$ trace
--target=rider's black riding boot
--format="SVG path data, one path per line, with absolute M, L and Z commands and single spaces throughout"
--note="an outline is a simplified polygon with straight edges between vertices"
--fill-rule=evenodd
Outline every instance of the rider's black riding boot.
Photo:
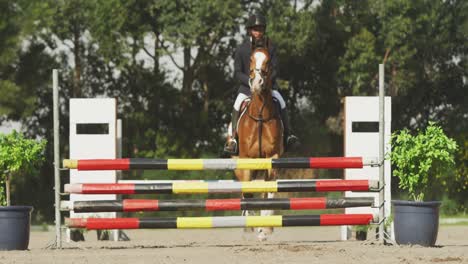
M 226 144 L 224 148 L 224 151 L 234 155 L 238 153 L 238 146 L 236 138 L 237 130 L 237 125 L 239 117 L 240 112 L 234 109 L 233 110 L 232 114 L 231 127 L 231 137 L 229 141 Z
M 292 147 L 297 145 L 299 141 L 297 137 L 296 136 L 292 134 L 291 129 L 288 112 L 287 111 L 286 107 L 280 111 L 281 117 L 283 123 L 284 131 L 284 146 L 285 152 L 289 150 Z

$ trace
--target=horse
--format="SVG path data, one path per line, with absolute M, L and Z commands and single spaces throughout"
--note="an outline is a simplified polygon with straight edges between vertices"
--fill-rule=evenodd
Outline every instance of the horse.
M 283 127 L 280 118 L 279 109 L 273 98 L 272 92 L 273 82 L 271 77 L 272 69 L 270 62 L 270 57 L 267 46 L 253 48 L 250 59 L 250 81 L 251 97 L 244 114 L 240 118 L 238 123 L 239 153 L 239 158 L 279 158 L 284 151 L 283 140 Z M 235 170 L 235 175 L 239 181 L 249 181 L 259 179 L 261 171 L 239 170 Z M 273 227 L 261 227 L 256 229 L 258 239 L 262 241 L 266 240 L 268 235 L 273 232 Z M 263 173 L 263 179 L 267 181 L 277 180 L 277 172 L 273 169 L 269 169 L 267 173 Z M 266 216 L 273 215 L 273 210 L 262 210 L 260 214 Z M 274 198 L 274 193 L 264 193 L 261 198 Z M 243 197 L 252 198 L 252 194 L 243 194 Z M 243 211 L 242 215 L 248 215 L 249 211 Z

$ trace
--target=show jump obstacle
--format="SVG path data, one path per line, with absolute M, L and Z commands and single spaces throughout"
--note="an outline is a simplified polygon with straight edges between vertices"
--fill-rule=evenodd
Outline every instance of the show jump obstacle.
M 256 181 L 246 182 L 206 181 L 158 183 L 122 184 L 93 183 L 71 184 L 65 185 L 65 192 L 81 194 L 172 194 L 203 193 L 244 193 L 267 192 L 308 192 L 347 191 L 379 191 L 379 183 L 375 181 L 363 180 L 291 180 L 289 181 Z M 71 228 L 102 229 L 178 228 L 258 227 L 305 226 L 334 225 L 366 225 L 371 223 L 374 218 L 374 214 L 336 214 L 330 215 L 259 216 L 211 217 L 183 217 L 138 219 L 140 218 L 66 218 L 66 225 Z M 223 169 L 253 169 L 258 170 L 276 168 L 342 168 L 348 166 L 352 168 L 359 168 L 376 164 L 374 159 L 363 159 L 359 157 L 349 158 L 300 158 L 278 159 L 171 159 L 167 160 L 137 159 L 75 160 L 64 160 L 63 164 L 65 168 L 83 170 L 147 169 L 182 170 Z M 294 210 L 315 209 L 330 207 L 369 206 L 373 205 L 373 199 L 360 198 L 327 202 L 326 198 L 293 198 L 289 199 L 242 199 L 192 200 L 173 200 L 167 201 L 145 200 L 65 202 L 61 204 L 62 210 L 73 210 L 78 207 L 80 212 L 139 211 L 143 209 L 157 211 L 161 210 L 182 210 L 203 209 L 208 211 L 223 210 L 269 209 L 273 208 Z
M 56 69 L 54 71 L 54 134 L 56 136 L 55 147 L 56 237 L 56 246 L 61 249 L 60 210 L 70 211 L 70 218 L 66 218 L 65 225 L 69 228 L 83 228 L 94 230 L 160 228 L 214 228 L 237 227 L 283 227 L 287 226 L 356 225 L 379 224 L 379 239 L 383 241 L 383 222 L 386 216 L 384 191 L 389 189 L 385 183 L 383 167 L 383 141 L 379 141 L 379 159 L 353 157 L 250 159 L 120 159 L 116 150 L 118 125 L 115 116 L 108 122 L 102 118 L 89 121 L 83 114 L 72 121 L 73 104 L 99 104 L 98 101 L 81 101 L 98 99 L 72 99 L 70 103 L 70 141 L 70 145 L 82 152 L 70 153 L 70 159 L 63 160 L 63 166 L 71 171 L 70 184 L 66 184 L 64 190 L 70 194 L 70 201 L 60 201 L 60 189 L 58 141 L 58 110 L 58 81 Z M 261 170 L 280 168 L 292 169 L 297 168 L 348 169 L 356 171 L 373 167 L 380 167 L 378 179 L 349 177 L 344 180 L 290 180 L 242 182 L 230 181 L 188 181 L 123 183 L 117 180 L 116 171 L 139 169 L 170 170 L 231 170 L 238 169 Z M 206 211 L 278 209 L 283 210 L 302 210 L 336 208 L 370 208 L 376 206 L 379 214 L 372 213 L 305 215 L 243 216 L 208 217 L 133 218 L 119 218 L 117 212 L 198 210 Z M 363 197 L 346 197 L 337 199 L 317 198 L 237 199 L 175 200 L 166 200 L 118 199 L 118 194 L 145 194 L 164 193 L 168 194 L 195 193 L 244 193 L 267 192 L 328 192 L 339 191 L 379 194 L 377 198 L 373 196 Z M 113 146 L 112 153 L 98 154 L 78 143 L 81 138 L 87 140 L 87 145 L 97 144 L 102 150 L 102 140 L 106 136 L 114 139 L 108 142 Z M 383 134 L 383 82 L 381 81 L 379 105 L 381 113 L 379 120 L 379 134 Z M 91 127 L 79 128 L 79 123 L 91 123 Z M 96 115 L 91 106 L 87 111 L 89 115 Z M 380 76 L 383 80 L 383 65 L 380 65 Z M 111 107 L 115 114 L 115 106 L 109 101 Z M 91 217 L 98 213 L 99 218 Z

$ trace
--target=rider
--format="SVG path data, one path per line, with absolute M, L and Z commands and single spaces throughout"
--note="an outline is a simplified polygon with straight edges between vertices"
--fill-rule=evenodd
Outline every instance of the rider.
M 256 43 L 264 43 L 266 39 L 265 32 L 267 24 L 264 16 L 258 13 L 249 16 L 246 26 L 247 33 L 251 36 L 247 39 L 237 48 L 235 55 L 234 72 L 235 78 L 240 81 L 240 85 L 232 114 L 231 127 L 231 136 L 224 148 L 225 151 L 232 154 L 236 154 L 238 151 L 237 147 L 236 134 L 237 125 L 240 113 L 240 108 L 243 101 L 250 97 L 251 93 L 249 83 L 250 59 L 252 47 Z M 278 91 L 278 85 L 276 81 L 278 70 L 278 66 L 276 50 L 273 44 L 269 44 L 269 51 L 271 59 L 272 73 L 271 77 L 273 81 L 273 90 L 272 94 L 275 100 L 279 102 L 281 110 L 280 113 L 284 128 L 284 145 L 286 150 L 298 141 L 298 138 L 291 133 L 289 119 L 286 107 L 285 101 Z

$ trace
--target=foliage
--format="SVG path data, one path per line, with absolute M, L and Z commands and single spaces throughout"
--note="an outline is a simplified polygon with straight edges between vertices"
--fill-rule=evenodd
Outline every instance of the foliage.
M 4 194 L 3 184 L 9 184 L 7 178 L 11 175 L 17 175 L 21 173 L 30 172 L 35 167 L 39 165 L 44 159 L 43 154 L 46 142 L 45 140 L 38 141 L 24 138 L 23 134 L 14 131 L 8 135 L 0 134 L 0 205 L 7 205 L 6 201 L 9 201 L 9 193 Z M 10 188 L 7 185 L 7 190 Z
M 460 210 L 463 207 L 454 200 L 444 197 L 442 201 L 442 206 L 441 204 L 440 211 L 441 215 L 450 216 L 456 215 L 464 211 Z
M 468 200 L 465 198 L 468 197 L 468 132 L 462 132 L 463 134 L 456 137 L 459 146 L 460 146 L 456 154 L 455 161 L 457 165 L 455 173 L 453 179 L 450 181 L 447 189 L 449 198 L 453 199 L 459 206 L 459 210 L 463 211 L 464 208 L 468 208 Z
M 457 168 L 455 176 L 455 182 L 456 182 L 460 183 L 455 186 L 459 192 L 468 190 L 468 136 L 466 136 L 462 138 L 461 147 L 460 147 L 458 152 L 457 153 L 457 161 L 459 162 Z
M 454 159 L 454 154 L 457 149 L 457 143 L 452 139 L 446 136 L 441 127 L 432 122 L 430 122 L 425 131 L 421 131 L 416 135 L 411 135 L 408 130 L 395 131 L 392 135 L 392 151 L 390 155 L 391 162 L 394 166 L 393 173 L 396 177 L 399 177 L 399 187 L 407 191 L 412 198 L 417 201 L 421 201 L 428 198 L 434 198 L 429 195 L 435 196 L 434 190 L 446 185 L 453 175 Z
M 342 76 L 343 81 L 349 86 L 352 92 L 351 94 L 368 95 L 375 95 L 376 79 L 374 76 L 375 68 L 379 63 L 379 59 L 375 52 L 375 43 L 376 39 L 375 36 L 364 28 L 360 33 L 350 39 L 346 46 L 347 51 L 341 59 L 341 64 L 339 72 Z
M 463 95 L 467 89 L 468 47 L 468 1 L 352 0 L 313 1 L 279 0 L 230 1 L 212 0 L 118 0 L 96 1 L 76 0 L 0 1 L 0 121 L 20 122 L 27 137 L 43 138 L 52 143 L 51 69 L 60 68 L 61 128 L 61 154 L 68 153 L 68 99 L 74 97 L 114 97 L 118 99 L 118 115 L 123 121 L 123 157 L 185 157 L 216 156 L 222 147 L 237 85 L 231 70 L 235 47 L 246 37 L 244 27 L 249 12 L 260 9 L 268 18 L 267 33 L 276 45 L 278 54 L 280 91 L 286 100 L 294 130 L 301 137 L 301 155 L 327 156 L 342 155 L 341 102 L 343 96 L 376 95 L 378 63 L 386 62 L 386 85 L 392 100 L 392 128 L 398 130 L 404 127 L 414 130 L 432 120 L 436 121 L 463 146 L 463 136 L 468 130 L 468 103 Z M 46 161 L 40 169 L 40 175 L 29 174 L 14 179 L 16 201 L 35 205 L 34 217 L 53 218 L 53 178 L 49 177 L 52 170 L 53 144 L 47 144 L 45 153 Z M 461 147 L 457 157 L 457 173 L 447 184 L 449 198 L 463 203 L 466 199 L 466 153 Z M 323 177 L 339 177 L 339 171 L 320 171 Z M 32 190 L 23 181 L 38 187 Z
M 367 232 L 371 230 L 372 228 L 372 226 L 370 225 L 356 225 L 358 226 L 354 226 L 353 229 L 357 232 Z
M 21 39 L 21 21 L 19 15 L 20 11 L 12 2 L 8 1 L 0 1 L 0 7 L 2 11 L 0 14 L 0 33 L 2 37 L 0 43 L 0 67 L 4 67 L 10 64 L 15 59 L 16 55 L 16 51 L 19 43 Z
M 17 51 L 21 42 L 23 25 L 22 23 L 20 14 L 21 10 L 11 1 L 1 1 L 0 4 L 0 80 L 0 90 L 1 94 L 0 99 L 0 120 L 7 115 L 17 116 L 15 112 L 17 108 L 21 108 L 23 105 L 21 99 L 15 99 L 20 93 L 20 87 L 16 84 L 12 75 L 13 69 L 12 65 L 17 61 Z
M 389 91 L 389 95 L 397 96 L 394 101 L 394 116 L 399 117 L 393 122 L 399 127 L 421 128 L 431 120 L 439 122 L 449 132 L 453 133 L 457 123 L 466 124 L 467 103 L 466 97 L 457 96 L 465 93 L 467 88 L 466 75 L 466 68 L 468 48 L 466 44 L 468 20 L 468 1 L 411 1 L 393 0 L 380 2 L 376 8 L 381 18 L 382 28 L 379 33 L 381 40 L 382 49 L 390 49 L 390 54 L 386 63 Z M 457 121 L 453 121 L 447 126 L 448 116 L 454 117 Z

